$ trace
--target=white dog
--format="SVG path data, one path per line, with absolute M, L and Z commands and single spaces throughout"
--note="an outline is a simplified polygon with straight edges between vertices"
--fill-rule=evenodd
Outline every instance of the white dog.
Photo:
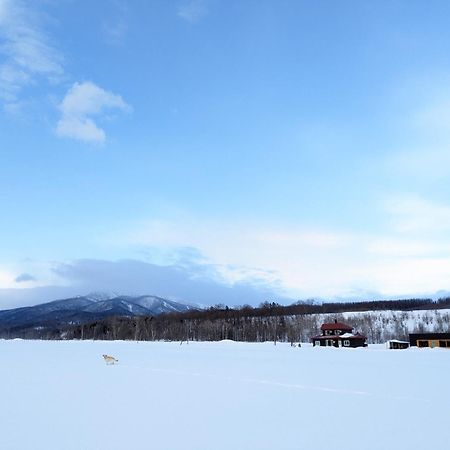
M 112 364 L 114 364 L 119 361 L 118 360 L 112 356 L 104 354 L 103 357 L 107 365 Z

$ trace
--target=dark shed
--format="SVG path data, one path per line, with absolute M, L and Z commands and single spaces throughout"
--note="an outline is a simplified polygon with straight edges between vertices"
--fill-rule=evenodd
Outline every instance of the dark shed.
M 393 340 L 388 341 L 386 344 L 387 348 L 392 349 L 405 349 L 409 348 L 409 342 L 405 341 L 402 341 L 393 339 Z

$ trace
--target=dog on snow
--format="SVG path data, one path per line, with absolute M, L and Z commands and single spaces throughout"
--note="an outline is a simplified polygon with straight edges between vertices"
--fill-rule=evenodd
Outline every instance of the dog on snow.
M 114 363 L 118 362 L 118 359 L 114 358 L 114 357 L 109 355 L 103 354 L 103 357 L 107 365 L 112 364 L 116 364 Z

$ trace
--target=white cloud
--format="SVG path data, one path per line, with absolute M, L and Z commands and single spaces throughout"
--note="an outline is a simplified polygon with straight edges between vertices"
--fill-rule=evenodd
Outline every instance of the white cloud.
M 375 283 L 383 286 L 384 292 L 394 295 L 412 294 L 413 295 L 429 295 L 434 293 L 442 287 L 446 290 L 449 286 L 450 262 L 450 257 L 442 258 L 411 258 L 404 260 L 385 261 L 373 267 L 373 278 Z
M 128 32 L 128 23 L 122 19 L 114 21 L 103 22 L 102 27 L 103 36 L 108 43 L 117 45 L 123 43 Z
M 233 302 L 245 303 L 250 291 L 244 290 L 252 286 L 261 293 L 288 298 L 370 298 L 433 295 L 437 290 L 450 290 L 450 236 L 437 236 L 433 233 L 417 233 L 392 231 L 386 235 L 340 232 L 323 229 L 309 229 L 295 226 L 265 225 L 261 223 L 198 219 L 180 215 L 171 219 L 146 221 L 97 239 L 97 244 L 107 247 L 110 253 L 131 259 L 116 263 L 105 261 L 101 263 L 103 280 L 90 264 L 77 264 L 84 277 L 90 280 L 82 289 L 98 290 L 121 284 L 122 293 L 138 292 L 163 293 L 169 295 L 176 286 L 179 299 L 188 296 L 187 282 L 193 290 L 189 291 L 190 299 L 200 295 L 206 303 L 207 295 L 225 300 L 215 289 L 206 291 L 204 283 L 211 287 L 219 284 L 221 288 L 239 292 Z M 32 273 L 37 279 L 29 282 L 31 286 L 61 286 L 67 283 L 75 295 L 77 286 L 75 279 L 66 279 L 53 269 L 59 265 L 29 264 L 3 267 L 3 281 L 0 272 L 0 287 L 20 288 L 20 284 L 13 282 L 22 273 Z M 137 251 L 142 261 L 129 262 L 136 257 Z M 180 271 L 187 275 L 177 279 Z
M 51 45 L 50 39 L 44 30 L 39 17 L 30 4 L 26 4 L 20 0 L 0 0 L 0 39 L 2 43 L 0 47 L 0 54 L 4 55 L 4 60 L 0 65 L 0 98 L 8 105 L 16 103 L 21 92 L 26 86 L 34 84 L 40 78 L 51 82 L 61 77 L 64 72 L 62 64 L 63 59 L 59 52 Z
M 178 9 L 178 16 L 183 19 L 191 23 L 196 23 L 200 21 L 203 17 L 207 15 L 208 11 L 208 6 L 206 0 L 189 0 L 180 5 Z
M 7 0 L 0 0 L 0 26 L 4 20 L 6 16 L 6 14 Z
M 399 258 L 400 257 L 420 257 L 424 255 L 428 255 L 440 254 L 443 252 L 450 253 L 450 245 L 442 245 L 442 243 L 431 241 L 433 240 L 408 239 L 401 237 L 395 237 L 390 236 L 386 237 L 375 237 L 367 244 L 367 252 L 376 255 Z
M 234 222 L 221 222 L 190 219 L 185 217 L 172 220 L 144 222 L 124 236 L 111 236 L 110 240 L 112 244 L 122 241 L 125 245 L 146 246 L 161 248 L 192 247 L 198 249 L 211 263 L 216 265 L 218 271 L 231 282 L 252 278 L 264 280 L 269 283 L 282 282 L 286 295 L 308 296 L 313 295 L 331 295 L 342 291 L 342 285 L 349 281 L 347 274 L 345 279 L 340 279 L 348 259 L 347 253 L 355 251 L 356 246 L 353 236 L 342 233 L 336 233 L 326 230 L 312 230 L 299 227 L 265 226 L 253 223 Z
M 437 237 L 432 233 L 399 231 L 409 226 L 413 231 L 433 226 L 432 221 L 424 223 L 413 217 L 421 213 L 405 202 L 404 204 L 397 203 L 396 216 L 390 211 L 386 219 L 395 219 L 395 227 L 383 235 L 378 233 L 337 232 L 332 230 L 243 222 L 204 220 L 180 215 L 169 220 L 148 221 L 131 227 L 126 234 L 114 233 L 103 243 L 118 248 L 157 249 L 160 264 L 164 262 L 162 256 L 165 250 L 168 255 L 177 248 L 186 247 L 197 249 L 229 283 L 255 279 L 280 286 L 280 293 L 292 298 L 364 296 L 364 292 L 371 292 L 370 299 L 377 291 L 380 296 L 429 295 L 441 289 L 450 289 L 450 237 Z M 427 204 L 425 212 L 436 214 L 443 220 L 448 218 L 450 226 L 450 213 L 445 207 Z M 416 220 L 415 225 L 411 225 L 410 219 Z
M 441 142 L 437 146 L 433 144 L 422 148 L 415 148 L 410 150 L 397 152 L 388 158 L 388 169 L 395 172 L 396 176 L 403 174 L 407 176 L 419 176 L 423 178 L 435 180 L 442 180 L 450 175 L 450 143 Z
M 0 289 L 9 288 L 15 287 L 14 275 L 10 271 L 3 269 L 5 268 L 0 268 Z
M 51 270 L 54 264 L 53 262 L 30 260 L 24 260 L 16 262 L 0 262 L 0 289 L 16 289 L 40 287 L 46 286 L 50 284 L 62 284 L 60 279 L 53 274 Z
M 423 128 L 424 131 L 443 132 L 450 133 L 450 99 L 446 98 L 442 99 L 442 92 L 438 101 L 432 102 L 416 112 L 413 116 L 413 123 L 417 126 Z
M 82 83 L 76 83 L 69 89 L 60 105 L 62 115 L 57 125 L 56 130 L 57 135 L 84 141 L 98 143 L 103 143 L 106 138 L 105 131 L 96 124 L 92 117 L 101 119 L 107 110 L 117 110 L 126 112 L 131 110 L 130 106 L 126 104 L 120 95 L 117 95 L 103 89 L 91 82 L 87 81 Z
M 391 216 L 392 223 L 396 231 L 403 233 L 433 233 L 450 230 L 450 206 L 429 201 L 417 196 L 397 196 L 387 201 L 386 206 L 387 211 Z
M 436 81 L 435 86 L 427 86 L 426 93 L 416 87 L 410 94 L 411 98 L 419 98 L 418 103 L 404 114 L 398 124 L 402 127 L 401 134 L 401 147 L 387 156 L 386 165 L 388 170 L 398 175 L 411 176 L 419 176 L 423 179 L 436 181 L 450 176 L 450 94 L 448 90 L 448 82 L 444 83 Z
M 113 0 L 109 5 L 108 11 L 104 15 L 101 29 L 105 42 L 114 45 L 122 45 L 124 42 L 129 29 L 129 20 L 130 14 L 129 5 L 126 1 L 120 0 Z

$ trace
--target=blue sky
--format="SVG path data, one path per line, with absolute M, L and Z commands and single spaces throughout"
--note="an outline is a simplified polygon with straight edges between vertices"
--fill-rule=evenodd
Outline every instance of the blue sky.
M 147 293 L 206 303 L 255 304 L 270 297 L 284 300 L 304 298 L 368 298 L 428 295 L 450 288 L 450 80 L 448 2 L 442 1 L 243 1 L 226 0 L 144 1 L 0 0 L 0 195 L 2 210 L 0 225 L 0 300 L 5 306 L 43 300 L 52 295 L 82 294 L 92 290 L 112 290 L 123 293 Z

